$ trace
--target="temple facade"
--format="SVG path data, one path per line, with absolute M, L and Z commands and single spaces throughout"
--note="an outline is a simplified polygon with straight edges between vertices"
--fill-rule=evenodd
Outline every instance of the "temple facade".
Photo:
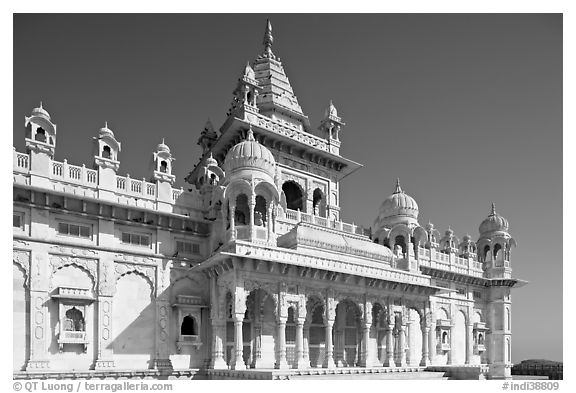
M 56 125 L 42 104 L 25 117 L 26 152 L 13 152 L 13 370 L 15 375 L 100 371 L 112 374 L 121 370 L 235 370 L 268 369 L 293 370 L 355 368 L 452 367 L 477 368 L 488 378 L 511 378 L 511 289 L 524 283 L 511 277 L 511 248 L 517 244 L 508 232 L 508 222 L 492 208 L 480 225 L 476 242 L 467 234 L 460 239 L 449 228 L 443 235 L 430 223 L 421 226 L 417 202 L 391 180 L 389 197 L 381 204 L 371 229 L 340 221 L 340 180 L 362 166 L 340 154 L 340 137 L 346 126 L 331 101 L 318 127 L 314 129 L 299 104 L 279 58 L 274 54 L 271 24 L 266 24 L 263 52 L 240 73 L 227 117 L 218 132 L 208 120 L 198 139 L 203 155 L 185 179 L 186 189 L 174 187 L 174 158 L 164 140 L 155 148 L 148 178 L 136 179 L 119 173 L 121 145 L 107 124 L 93 138 L 94 160 L 80 166 L 53 160 L 57 139 Z

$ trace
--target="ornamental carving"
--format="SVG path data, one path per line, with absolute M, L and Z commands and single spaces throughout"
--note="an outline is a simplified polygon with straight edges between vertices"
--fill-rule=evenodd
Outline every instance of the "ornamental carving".
M 62 254 L 75 256 L 86 257 L 92 257 L 92 258 L 97 256 L 97 252 L 93 250 L 81 248 L 75 248 L 63 246 L 53 246 L 49 249 L 51 254 Z
M 115 263 L 116 282 L 123 276 L 129 273 L 136 273 L 141 275 L 146 278 L 150 285 L 153 293 L 155 294 L 156 289 L 155 280 L 155 268 L 150 266 L 134 265 L 135 264 Z
M 119 253 L 115 255 L 115 260 L 119 262 L 127 262 L 140 264 L 155 265 L 156 265 L 156 262 L 154 258 L 148 257 L 143 257 L 135 256 L 123 253 Z
M 21 240 L 13 240 L 13 248 L 27 248 L 29 247 L 29 243 Z
M 304 178 L 290 173 L 282 172 L 282 184 L 287 181 L 293 181 L 299 185 L 304 192 L 306 189 L 306 179 Z
M 13 262 L 20 266 L 24 270 L 25 276 L 25 281 L 24 285 L 29 287 L 30 273 L 30 251 L 18 251 L 14 250 L 13 255 Z
M 97 266 L 97 260 L 70 256 L 58 255 L 50 255 L 50 264 L 52 268 L 50 278 L 50 290 L 54 289 L 53 288 L 53 281 L 52 279 L 55 273 L 60 269 L 66 266 L 75 265 L 79 267 L 88 272 L 92 280 L 93 285 L 92 289 L 96 290 L 96 285 L 98 281 Z
M 115 289 L 116 281 L 114 275 L 114 266 L 112 261 L 101 260 L 100 265 L 100 272 L 99 279 L 100 277 L 99 288 L 99 295 L 106 296 L 111 296 L 115 293 Z

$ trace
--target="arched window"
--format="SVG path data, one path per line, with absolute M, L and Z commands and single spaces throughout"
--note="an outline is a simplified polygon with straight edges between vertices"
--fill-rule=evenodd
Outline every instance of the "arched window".
M 489 256 L 490 246 L 488 245 L 487 244 L 484 248 L 482 255 L 482 260 L 485 261 L 486 261 L 486 258 L 488 254 Z
M 484 339 L 483 334 L 479 334 L 478 337 L 478 343 L 479 345 L 483 345 L 484 343 Z
M 109 146 L 105 145 L 103 148 L 102 153 L 102 157 L 104 158 L 111 159 L 111 150 Z
M 165 173 L 167 173 L 168 166 L 166 161 L 162 160 L 164 161 L 161 161 L 160 166 L 160 172 Z
M 44 129 L 42 128 L 38 128 L 36 131 L 35 140 L 38 141 L 42 142 L 46 142 L 46 134 Z
M 180 331 L 181 335 L 198 335 L 198 331 L 196 322 L 194 318 L 189 315 L 188 315 L 184 317 L 182 322 Z
M 316 188 L 313 193 L 313 214 L 318 216 L 325 217 L 326 215 L 326 203 L 324 195 L 320 189 Z
M 442 342 L 443 344 L 447 344 L 448 342 L 448 334 L 447 332 L 443 332 L 442 337 Z
M 216 176 L 215 174 L 211 174 L 210 177 L 210 184 L 213 185 L 216 183 Z
M 401 247 L 402 253 L 405 253 L 406 251 L 406 244 L 403 236 L 401 235 L 399 235 L 395 237 L 395 245 Z
M 235 222 L 238 225 L 247 225 L 249 216 L 248 197 L 244 194 L 239 194 L 236 199 Z
M 288 181 L 283 184 L 282 189 L 285 194 L 286 198 L 287 208 L 293 210 L 299 210 L 304 211 L 304 202 L 303 193 L 300 187 L 296 182 L 292 181 Z
M 499 252 L 502 248 L 501 244 L 497 243 L 494 247 L 493 254 L 494 258 L 496 259 Z
M 83 315 L 81 311 L 74 307 L 65 312 L 64 330 L 71 331 L 85 331 L 85 323 Z
M 263 225 L 267 222 L 266 205 L 267 205 L 266 201 L 264 197 L 260 195 L 256 195 L 256 202 L 254 210 L 254 225 L 259 226 L 265 226 Z
M 511 320 L 510 309 L 508 308 L 506 308 L 506 327 L 507 331 L 511 331 Z

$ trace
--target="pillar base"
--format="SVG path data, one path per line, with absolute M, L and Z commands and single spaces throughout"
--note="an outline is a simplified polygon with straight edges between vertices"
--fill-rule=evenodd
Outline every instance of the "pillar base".
M 331 358 L 327 359 L 325 359 L 322 365 L 323 368 L 327 368 L 329 369 L 336 368 L 336 365 L 333 359 Z
M 246 370 L 247 368 L 243 361 L 238 364 L 239 363 L 235 363 L 231 368 L 233 370 Z
M 26 371 L 32 371 L 45 370 L 50 369 L 50 367 L 49 360 L 29 360 L 26 366 Z
M 223 358 L 217 358 L 210 362 L 210 364 L 209 368 L 217 370 L 223 370 L 228 369 L 228 366 Z
M 424 367 L 432 365 L 431 364 L 431 363 L 427 357 L 425 358 L 423 358 L 420 362 L 420 366 L 424 366 Z
M 289 369 L 290 367 L 286 360 L 283 360 L 281 361 L 275 365 L 275 368 L 277 369 L 286 370 L 284 369 Z
M 386 367 L 394 367 L 396 366 L 395 362 L 393 358 L 389 358 L 385 360 L 384 365 Z
M 295 362 L 294 368 L 299 369 L 306 369 L 310 368 L 310 364 L 309 360 L 308 363 L 305 358 L 300 358 L 302 359 L 297 359 Z
M 95 366 L 95 370 L 110 370 L 115 368 L 115 363 L 113 359 L 98 359 L 96 362 Z

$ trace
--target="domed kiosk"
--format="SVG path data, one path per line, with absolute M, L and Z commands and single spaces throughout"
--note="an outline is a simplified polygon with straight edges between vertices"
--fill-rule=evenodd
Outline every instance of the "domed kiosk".
M 275 244 L 276 240 L 274 233 L 274 215 L 279 199 L 279 193 L 274 181 L 274 176 L 276 172 L 276 162 L 270 150 L 255 140 L 253 131 L 250 127 L 246 134 L 246 139 L 232 147 L 228 152 L 223 163 L 225 175 L 223 185 L 225 189 L 223 197 L 225 206 L 227 239 L 231 240 L 242 240 L 258 242 L 269 244 Z

